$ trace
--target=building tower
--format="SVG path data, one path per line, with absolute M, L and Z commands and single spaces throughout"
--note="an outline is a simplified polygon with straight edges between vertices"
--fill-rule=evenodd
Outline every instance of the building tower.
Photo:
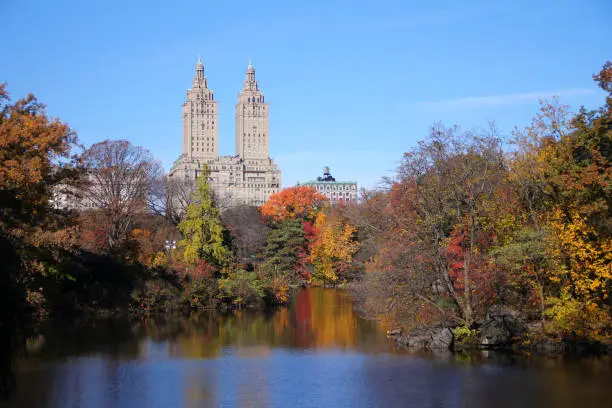
M 187 98 L 183 106 L 183 154 L 185 157 L 201 159 L 212 159 L 218 157 L 218 114 L 217 101 L 214 100 L 213 91 L 207 88 L 207 81 L 204 75 L 204 67 L 199 57 L 193 81 L 192 88 L 187 91 Z
M 236 106 L 236 153 L 246 161 L 253 159 L 269 159 L 269 139 L 268 130 L 269 126 L 268 117 L 268 104 L 264 102 L 264 95 L 259 91 L 257 82 L 255 78 L 255 70 L 252 64 L 249 62 L 242 91 L 239 93 L 238 102 Z

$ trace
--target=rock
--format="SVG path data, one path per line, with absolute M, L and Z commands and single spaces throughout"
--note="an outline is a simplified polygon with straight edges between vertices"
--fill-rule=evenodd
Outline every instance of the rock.
M 413 331 L 406 336 L 407 342 L 406 347 L 414 349 L 427 349 L 429 344 L 431 340 L 431 335 L 426 328 L 421 330 L 417 330 Z
M 406 347 L 411 349 L 428 350 L 448 350 L 452 347 L 453 339 L 453 335 L 449 328 L 443 327 L 431 327 L 429 328 L 423 328 L 414 330 L 406 335 L 400 335 L 395 338 L 396 343 L 400 346 Z
M 432 339 L 429 349 L 450 349 L 452 346 L 454 337 L 453 334 L 449 328 L 444 327 L 437 330 L 432 333 Z
M 395 329 L 387 330 L 386 335 L 390 337 L 398 336 L 402 335 L 402 329 L 400 328 Z
M 518 312 L 508 309 L 502 306 L 493 306 L 489 311 L 484 322 L 479 325 L 480 345 L 484 348 L 501 348 L 509 346 L 525 333 L 526 327 Z

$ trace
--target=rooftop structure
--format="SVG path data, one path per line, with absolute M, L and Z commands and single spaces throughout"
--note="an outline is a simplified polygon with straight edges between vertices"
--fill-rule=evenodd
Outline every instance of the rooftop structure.
M 357 202 L 357 183 L 353 181 L 337 181 L 331 174 L 329 167 L 325 166 L 323 169 L 323 176 L 320 176 L 315 180 L 299 183 L 297 185 L 310 186 L 314 188 L 329 199 L 330 203 L 335 204 L 343 202 Z

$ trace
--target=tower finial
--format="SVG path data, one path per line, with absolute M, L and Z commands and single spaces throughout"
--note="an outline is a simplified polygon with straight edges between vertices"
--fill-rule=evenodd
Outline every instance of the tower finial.
M 250 76 L 250 80 L 253 80 L 254 78 L 255 69 L 254 68 L 252 64 L 251 58 L 249 58 L 249 64 L 247 70 L 247 76 Z

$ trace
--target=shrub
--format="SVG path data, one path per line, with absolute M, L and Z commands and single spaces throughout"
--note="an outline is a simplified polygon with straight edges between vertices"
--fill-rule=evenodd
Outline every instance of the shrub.
M 184 284 L 185 289 L 183 293 L 183 300 L 190 309 L 196 311 L 198 310 L 211 309 L 216 307 L 219 294 L 219 285 L 216 279 L 211 277 L 194 277 L 188 279 Z
M 470 344 L 474 344 L 477 340 L 477 330 L 471 329 L 465 325 L 456 326 L 452 331 L 456 344 L 465 345 Z
M 230 302 L 235 305 L 240 306 L 249 306 L 260 305 L 265 295 L 264 290 L 264 285 L 255 272 L 248 272 L 244 270 L 239 270 L 229 274 L 227 278 L 219 280 L 220 297 L 225 300 Z
M 178 288 L 173 285 L 169 282 L 162 279 L 157 279 L 144 282 L 142 286 L 136 289 L 132 293 L 132 312 L 139 314 L 145 314 L 166 313 L 179 310 L 181 305 L 180 293 Z

